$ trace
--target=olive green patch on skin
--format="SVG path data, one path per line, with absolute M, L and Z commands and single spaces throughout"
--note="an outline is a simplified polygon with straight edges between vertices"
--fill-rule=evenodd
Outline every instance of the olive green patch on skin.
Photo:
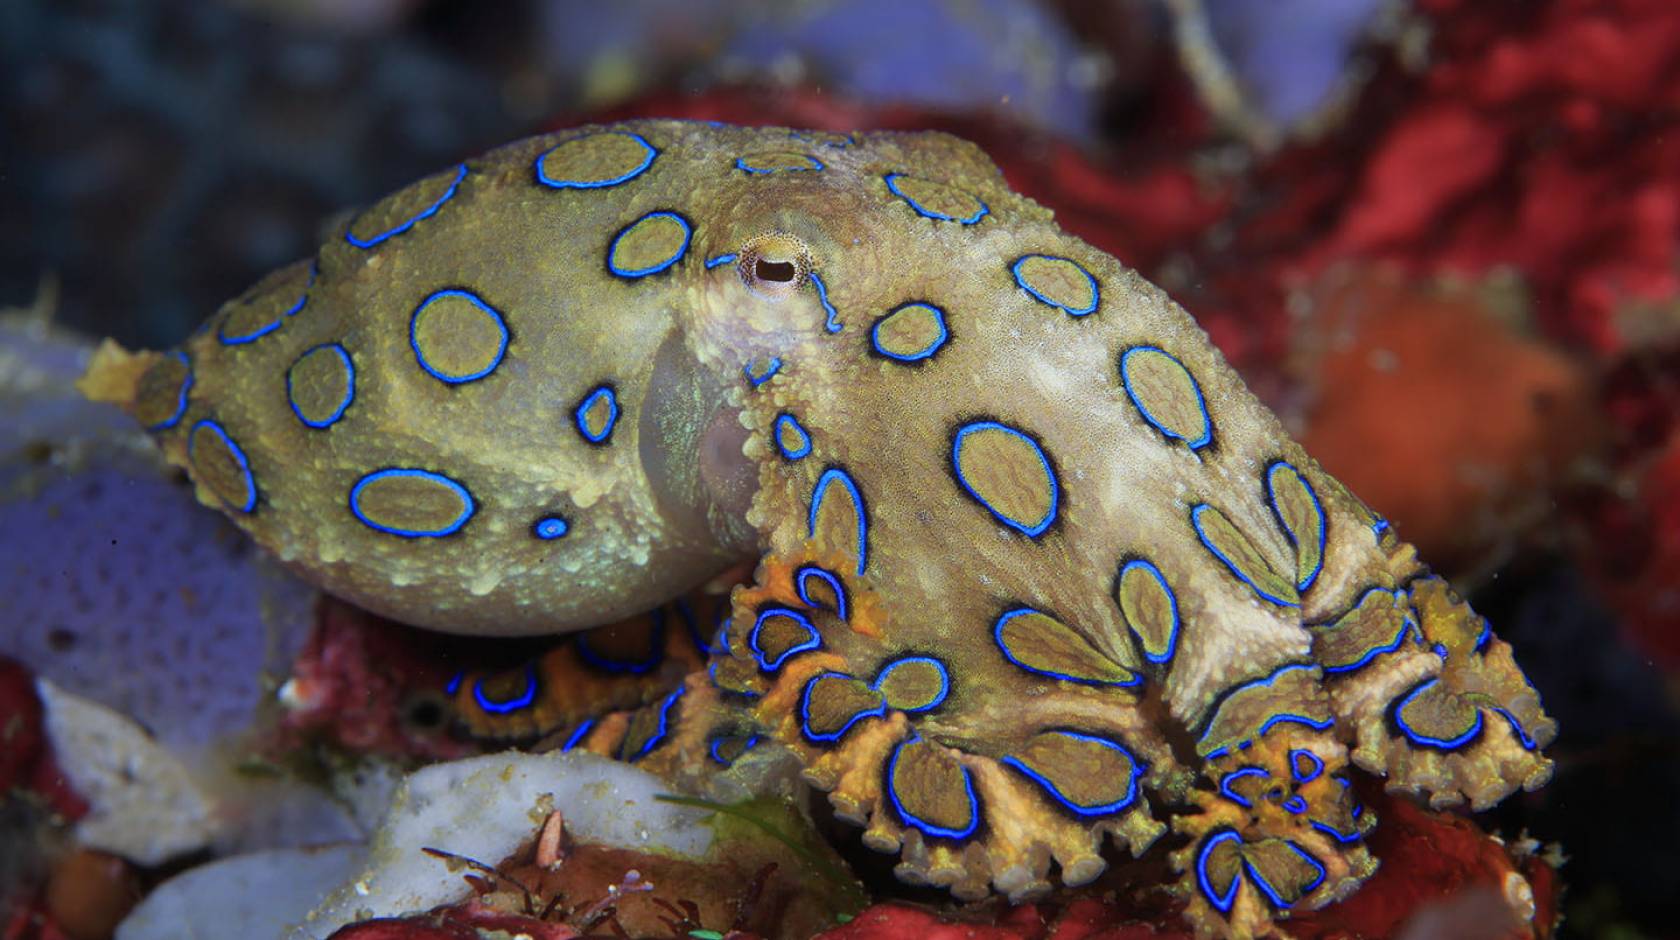
M 1069 259 L 1034 256 L 1023 260 L 1017 268 L 1018 278 L 1049 302 L 1069 310 L 1087 311 L 1097 301 L 1092 279 L 1082 267 Z
M 1141 348 L 1130 351 L 1122 360 L 1122 368 L 1127 388 L 1140 407 L 1146 410 L 1152 422 L 1179 440 L 1198 446 L 1209 437 L 1211 430 L 1198 384 L 1188 370 L 1171 356 L 1156 349 Z
M 162 357 L 143 374 L 136 391 L 135 418 L 146 428 L 155 428 L 177 418 L 183 395 L 183 387 L 190 375 L 190 367 L 180 358 L 173 355 Z
M 1108 657 L 1072 628 L 1051 616 L 1038 612 L 1029 612 L 1010 618 L 1001 629 L 999 641 L 1017 662 L 1032 670 L 1089 682 L 1120 685 L 1132 683 L 1138 677 L 1132 670 Z
M 1129 566 L 1121 573 L 1116 595 L 1123 614 L 1146 656 L 1155 660 L 1165 657 L 1171 650 L 1175 632 L 1178 628 L 1173 600 L 1153 574 L 1143 566 Z
M 807 695 L 807 729 L 814 735 L 827 737 L 837 733 L 858 714 L 878 708 L 882 701 L 882 696 L 865 682 L 851 677 L 834 674 L 823 674 L 812 680 Z
M 359 490 L 355 506 L 367 520 L 384 527 L 405 532 L 426 532 L 447 529 L 471 508 L 459 492 L 438 480 L 420 476 L 385 476 L 368 482 Z
M 1321 546 L 1325 521 L 1323 513 L 1300 473 L 1288 465 L 1279 463 L 1272 466 L 1267 475 L 1268 485 L 1283 525 L 1297 552 L 1296 585 L 1304 590 L 1323 561 Z
M 666 263 L 683 251 L 688 232 L 681 222 L 669 215 L 653 215 L 633 223 L 611 246 L 610 264 L 617 271 L 643 271 Z
M 944 676 L 938 666 L 931 662 L 923 660 L 913 660 L 894 664 L 883 674 L 878 683 L 879 690 L 891 707 L 902 710 L 913 711 L 924 709 L 936 703 L 946 693 Z
M 418 354 L 434 374 L 447 381 L 464 381 L 483 374 L 497 364 L 505 349 L 506 336 L 496 316 L 460 293 L 451 292 L 433 296 L 413 314 L 412 341 Z
M 960 765 L 936 746 L 925 740 L 915 740 L 905 744 L 899 749 L 889 782 L 901 807 L 914 818 L 946 830 L 965 831 L 974 825 L 976 808 L 968 795 L 966 775 Z
M 1195 525 L 1208 546 L 1235 575 L 1255 588 L 1263 597 L 1276 603 L 1295 605 L 1300 601 L 1293 581 L 1282 576 L 1272 569 L 1259 550 L 1224 514 L 1214 507 L 1203 505 L 1195 514 Z
M 599 186 L 634 172 L 648 159 L 649 151 L 641 142 L 626 134 L 606 132 L 590 135 L 560 144 L 541 158 L 538 165 L 539 172 L 548 180 L 562 181 L 577 186 Z
M 997 428 L 985 427 L 966 433 L 956 456 L 957 468 L 970 488 L 992 510 L 1029 528 L 1035 526 L 1050 514 L 1055 504 L 1055 484 L 1037 449 L 1021 436 Z
M 351 374 L 347 372 L 340 354 L 334 347 L 322 346 L 308 351 L 295 362 L 288 371 L 287 388 L 291 403 L 301 419 L 313 426 L 330 421 L 346 401 L 351 389 Z

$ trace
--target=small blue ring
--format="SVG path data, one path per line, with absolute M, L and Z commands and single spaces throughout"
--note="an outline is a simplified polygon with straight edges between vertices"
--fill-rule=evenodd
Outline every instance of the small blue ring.
M 292 397 L 292 377 L 290 367 L 287 371 L 285 378 L 288 403 L 299 421 L 311 428 L 322 429 L 329 427 L 340 419 L 354 400 L 356 374 L 352 358 L 341 344 L 335 342 L 319 344 L 307 350 L 294 360 L 293 367 L 304 358 L 318 350 L 329 349 L 337 354 L 345 371 L 346 387 L 343 398 L 330 415 L 319 421 L 312 421 L 304 417 Z
M 411 315 L 410 330 L 411 347 L 420 366 L 433 377 L 448 384 L 462 384 L 482 379 L 496 370 L 504 359 L 510 339 L 510 334 L 503 315 L 474 293 L 460 288 L 446 288 L 434 292 L 422 300 Z M 420 345 L 417 334 L 419 317 L 426 307 L 435 301 L 448 297 L 457 297 L 463 299 L 489 316 L 500 334 L 497 352 L 490 363 L 481 370 L 467 375 L 453 376 L 441 373 L 428 362 Z
M 673 211 L 665 210 L 655 210 L 644 215 L 623 228 L 614 237 L 608 247 L 606 261 L 609 272 L 621 278 L 636 279 L 660 273 L 669 269 L 684 257 L 692 240 L 693 227 L 685 217 Z M 643 268 L 625 269 L 618 268 L 613 258 L 619 241 L 635 227 L 651 219 L 661 217 L 674 219 L 683 230 L 683 241 L 676 251 L 668 258 Z
M 541 184 L 556 189 L 588 189 L 605 188 L 621 184 L 637 177 L 650 167 L 659 153 L 646 139 L 636 133 L 624 131 L 600 132 L 612 133 L 631 138 L 644 147 L 646 152 L 642 160 L 637 166 L 621 175 L 610 179 L 590 182 L 556 179 L 547 176 L 542 167 L 543 160 L 552 152 L 565 144 L 574 141 L 566 141 L 546 150 L 535 159 L 533 166 L 536 180 Z M 592 135 L 572 139 L 581 140 L 597 135 Z
M 445 203 L 455 196 L 459 186 L 468 174 L 468 166 L 463 163 L 458 166 L 455 177 L 446 190 L 435 202 L 410 218 L 385 231 L 366 239 L 358 238 L 351 230 L 355 223 L 346 228 L 344 237 L 349 244 L 361 249 L 370 249 L 389 239 L 406 233 L 418 223 L 435 215 Z
M 470 520 L 476 511 L 476 502 L 466 487 L 451 478 L 426 470 L 410 468 L 387 468 L 366 474 L 352 487 L 348 499 L 349 509 L 358 520 L 374 530 L 407 538 L 443 537 L 455 534 Z M 390 477 L 409 477 L 425 479 L 438 483 L 453 491 L 461 499 L 463 508 L 459 516 L 444 526 L 429 530 L 417 530 L 399 529 L 381 524 L 366 516 L 359 506 L 359 500 L 365 487 L 372 483 Z
M 506 714 L 522 710 L 532 705 L 538 693 L 539 683 L 534 664 L 528 663 L 525 668 L 526 682 L 525 689 L 519 694 L 508 700 L 499 702 L 491 699 L 483 692 L 483 678 L 475 680 L 472 690 L 474 700 L 478 706 L 486 712 L 493 714 Z
M 601 384 L 583 398 L 574 410 L 574 421 L 579 434 L 588 442 L 595 445 L 605 445 L 611 436 L 620 414 L 615 391 L 611 384 Z M 599 434 L 591 433 L 586 416 L 588 412 L 602 396 L 606 398 L 609 410 L 607 419 Z

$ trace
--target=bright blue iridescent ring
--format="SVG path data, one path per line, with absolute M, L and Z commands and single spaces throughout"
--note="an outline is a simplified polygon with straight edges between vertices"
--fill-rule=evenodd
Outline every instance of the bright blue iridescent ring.
M 952 438 L 951 463 L 953 473 L 963 490 L 1002 523 L 1032 538 L 1036 538 L 1046 532 L 1056 520 L 1059 506 L 1059 484 L 1055 471 L 1041 445 L 1031 436 L 1017 429 L 993 420 L 981 420 L 971 422 L 958 428 Z M 1036 520 L 1020 519 L 1007 515 L 992 504 L 967 481 L 962 469 L 962 452 L 967 437 L 975 432 L 995 430 L 1012 436 L 1027 444 L 1037 458 L 1048 483 L 1048 506 L 1042 517 Z
M 1126 792 L 1118 799 L 1104 804 L 1083 804 L 1076 802 L 1068 796 L 1052 781 L 1013 755 L 1005 755 L 999 762 L 1015 769 L 1040 785 L 1065 808 L 1080 816 L 1092 816 L 1109 815 L 1124 811 L 1135 803 L 1138 791 L 1138 779 L 1144 768 L 1131 751 L 1119 743 L 1103 737 L 1073 731 L 1060 730 L 1049 733 L 1102 746 L 1123 755 L 1131 765 L 1132 771 L 1127 781 Z
M 595 719 L 586 719 L 570 734 L 560 749 L 563 752 L 567 752 L 577 747 L 595 727 Z
M 1252 808 L 1252 803 L 1247 798 L 1236 792 L 1233 788 L 1235 782 L 1251 777 L 1270 778 L 1269 772 L 1259 767 L 1248 766 L 1236 769 L 1224 775 L 1219 781 L 1218 790 L 1223 797 L 1244 808 Z
M 351 356 L 340 343 L 324 343 L 307 350 L 295 360 L 294 365 L 319 350 L 327 350 L 336 355 L 344 372 L 344 390 L 342 398 L 330 414 L 321 419 L 313 420 L 306 417 L 299 408 L 294 397 L 292 371 L 288 369 L 285 378 L 288 403 L 299 421 L 311 428 L 324 429 L 336 423 L 344 414 L 354 399 L 356 371 Z
M 896 773 L 896 767 L 904 747 L 919 741 L 919 737 L 911 737 L 895 746 L 888 765 L 886 790 L 897 814 L 908 825 L 920 831 L 926 836 L 959 840 L 968 838 L 977 830 L 980 820 L 979 804 L 974 790 L 971 773 L 966 767 L 958 765 L 969 809 L 969 821 L 963 828 L 955 829 L 941 826 L 913 815 L 902 804 L 892 783 Z
M 615 235 L 607 250 L 606 261 L 609 272 L 619 277 L 629 279 L 637 279 L 660 273 L 669 269 L 684 257 L 693 239 L 693 226 L 682 214 L 667 210 L 650 212 L 626 226 Z M 682 243 L 667 257 L 640 268 L 620 268 L 615 260 L 616 250 L 621 240 L 638 226 L 655 218 L 667 218 L 676 222 L 683 232 Z
M 663 608 L 655 608 L 651 614 L 653 626 L 649 634 L 649 651 L 643 659 L 624 660 L 611 658 L 595 650 L 589 643 L 589 631 L 576 634 L 575 649 L 580 659 L 589 666 L 607 673 L 621 675 L 642 675 L 651 672 L 664 661 L 666 644 L 666 616 Z
M 1245 858 L 1243 862 L 1244 868 L 1250 880 L 1267 898 L 1274 907 L 1280 910 L 1288 910 L 1292 905 L 1288 902 L 1284 901 L 1279 892 L 1269 884 L 1254 865 Z M 1284 844 L 1298 855 L 1316 871 L 1316 877 L 1308 884 L 1301 886 L 1300 891 L 1302 897 L 1307 896 L 1323 883 L 1327 875 L 1326 867 L 1314 857 L 1292 842 L 1285 840 Z
M 771 607 L 759 613 L 749 634 L 748 645 L 762 671 L 774 672 L 789 658 L 797 654 L 820 648 L 822 636 L 804 613 L 783 607 Z M 768 659 L 760 643 L 760 636 L 766 622 L 773 618 L 785 618 L 793 621 L 806 631 L 806 638 L 795 643 L 776 654 L 774 659 Z
M 353 233 L 354 224 L 347 228 L 344 237 L 349 244 L 361 249 L 370 249 L 389 239 L 406 233 L 420 222 L 433 216 L 451 199 L 455 196 L 460 185 L 468 173 L 468 166 L 464 162 L 458 166 L 454 178 L 445 191 L 437 200 L 414 215 L 381 232 L 364 239 L 357 236 Z
M 1190 520 L 1197 537 L 1206 550 L 1221 562 L 1236 577 L 1251 588 L 1261 598 L 1283 607 L 1300 607 L 1299 601 L 1278 596 L 1265 590 L 1241 567 L 1209 538 L 1203 530 L 1202 516 L 1213 508 L 1210 504 L 1202 503 L 1194 506 L 1191 511 Z
M 614 177 L 605 179 L 584 181 L 550 177 L 543 169 L 544 160 L 561 146 L 575 141 L 567 141 L 541 153 L 534 162 L 535 179 L 543 185 L 558 189 L 591 189 L 612 187 L 629 181 L 644 173 L 653 163 L 659 151 L 639 134 L 625 131 L 606 132 L 629 138 L 642 146 L 646 150 L 643 158 L 632 168 Z M 588 138 L 575 138 L 581 140 Z
M 1305 748 L 1291 750 L 1289 756 L 1292 774 L 1297 782 L 1304 783 L 1310 782 L 1316 779 L 1323 773 L 1325 766 L 1323 760 L 1314 752 Z
M 1128 679 L 1120 681 L 1064 674 L 1031 665 L 1018 658 L 1005 642 L 1003 634 L 1008 623 L 1018 617 L 1035 614 L 1050 616 L 1032 607 L 1019 607 L 1007 611 L 999 616 L 994 625 L 994 641 L 1005 659 L 1013 665 L 1027 672 L 1081 685 L 1123 688 L 1130 688 L 1142 684 L 1143 676 L 1135 673 Z
M 1118 371 L 1126 393 L 1136 409 L 1149 425 L 1165 438 L 1182 442 L 1194 452 L 1207 446 L 1212 442 L 1213 425 L 1204 394 L 1195 378 L 1177 357 L 1158 347 L 1145 345 L 1129 348 L 1120 358 Z M 1155 353 L 1167 358 L 1183 371 L 1195 396 L 1196 404 L 1202 419 L 1202 432 L 1193 440 L 1186 439 L 1176 432 L 1154 414 L 1134 388 L 1128 368 L 1133 356 L 1144 353 Z
M 769 380 L 780 370 L 783 364 L 779 357 L 771 357 L 763 369 L 757 372 L 753 371 L 753 362 L 743 366 L 743 374 L 751 387 L 756 388 Z
M 812 449 L 812 442 L 809 434 L 792 414 L 784 412 L 775 419 L 773 435 L 776 446 L 783 457 L 789 460 L 798 460 L 810 454 Z M 790 437 L 799 443 L 791 446 L 786 442 Z
M 574 422 L 579 433 L 587 442 L 597 445 L 604 445 L 609 441 L 620 412 L 614 388 L 609 384 L 604 384 L 595 388 L 581 400 L 574 411 Z M 588 413 L 604 399 L 607 407 L 607 417 L 598 431 L 591 431 Z
M 429 374 L 440 381 L 450 384 L 462 384 L 485 378 L 497 369 L 505 357 L 510 340 L 510 334 L 503 315 L 477 295 L 467 290 L 456 288 L 446 288 L 434 292 L 422 300 L 411 316 L 410 331 L 411 347 L 420 366 Z M 499 333 L 496 351 L 487 364 L 477 371 L 463 374 L 451 374 L 442 372 L 429 362 L 421 345 L 418 333 L 421 316 L 427 307 L 435 302 L 447 298 L 458 298 L 465 301 L 488 317 Z
M 737 254 L 733 253 L 723 253 L 708 259 L 704 263 L 704 267 L 708 270 L 734 263 L 737 259 Z
M 977 207 L 971 215 L 964 217 L 953 216 L 924 206 L 899 188 L 898 182 L 905 174 L 895 172 L 886 174 L 884 178 L 887 187 L 892 194 L 903 200 L 918 214 L 924 217 L 940 221 L 954 221 L 964 225 L 973 225 L 989 214 L 989 208 L 984 201 L 968 193 L 962 193 L 974 201 Z M 932 184 L 942 187 L 946 184 Z
M 805 172 L 820 171 L 824 169 L 824 165 L 818 160 L 810 155 L 800 154 L 807 162 L 807 166 L 781 166 L 761 167 L 753 165 L 747 157 L 736 158 L 735 165 L 737 169 L 751 175 L 770 175 L 780 172 Z
M 476 512 L 476 502 L 465 486 L 450 478 L 428 470 L 409 468 L 388 468 L 368 473 L 358 480 L 349 493 L 348 506 L 353 515 L 363 524 L 374 530 L 407 538 L 440 537 L 450 536 L 461 530 Z M 406 529 L 383 524 L 368 516 L 362 507 L 361 502 L 367 487 L 382 480 L 393 478 L 408 478 L 424 480 L 453 493 L 460 500 L 461 510 L 454 518 L 442 525 L 429 529 Z
M 1415 744 L 1437 750 L 1450 751 L 1464 747 L 1477 739 L 1483 730 L 1484 721 L 1480 707 L 1476 708 L 1474 720 L 1465 731 L 1451 738 L 1435 737 L 1416 730 L 1407 724 L 1403 716 L 1404 709 L 1415 699 L 1439 683 L 1439 678 L 1431 678 L 1415 687 L 1397 701 L 1391 711 L 1394 722 L 1408 740 Z
M 842 329 L 842 325 L 839 321 L 837 311 L 829 299 L 825 282 L 816 271 L 812 271 L 807 275 L 816 292 L 820 303 L 825 313 L 825 329 L 831 333 L 839 333 Z
M 1114 594 L 1118 597 L 1118 589 L 1126 574 L 1135 569 L 1141 569 L 1156 582 L 1167 599 L 1171 626 L 1165 650 L 1159 654 L 1152 654 L 1146 649 L 1142 650 L 1145 660 L 1157 665 L 1169 662 L 1174 658 L 1181 627 L 1181 622 L 1178 602 L 1175 593 L 1158 567 L 1146 559 L 1134 558 L 1122 565 L 1116 577 Z
M 1063 311 L 1071 316 L 1082 317 L 1095 312 L 1100 307 L 1100 283 L 1083 266 L 1069 259 L 1058 256 L 1037 254 L 1028 254 L 1019 258 L 1011 264 L 1010 271 L 1017 285 L 1040 302 Z M 1022 275 L 1021 268 L 1026 262 L 1036 258 L 1051 261 L 1064 261 L 1074 266 L 1089 283 L 1092 296 L 1089 305 L 1081 308 L 1070 307 L 1049 297 L 1030 284 Z
M 658 706 L 658 720 L 656 729 L 628 760 L 634 762 L 645 756 L 663 742 L 668 733 L 672 711 L 686 690 L 686 686 L 680 686 L 662 700 Z
M 824 471 L 813 488 L 808 515 L 808 537 L 815 538 L 818 518 L 821 507 L 831 487 L 837 485 L 846 490 L 850 496 L 853 504 L 857 546 L 858 546 L 856 574 L 862 576 L 866 571 L 868 555 L 868 518 L 866 504 L 855 482 L 847 472 L 837 467 L 830 467 Z
M 486 712 L 500 715 L 519 711 L 531 706 L 535 700 L 539 689 L 539 682 L 534 664 L 527 664 L 525 668 L 525 686 L 523 690 L 511 698 L 500 701 L 489 698 L 483 690 L 483 678 L 474 681 L 472 692 L 475 703 Z
M 940 686 L 936 694 L 926 702 L 915 706 L 897 706 L 899 710 L 911 714 L 915 714 L 930 711 L 941 705 L 949 695 L 951 683 L 948 669 L 943 662 L 936 658 L 928 656 L 907 656 L 889 663 L 878 675 L 870 687 L 880 692 L 893 671 L 908 664 L 919 663 L 933 665 L 939 677 Z
M 813 730 L 811 726 L 810 700 L 817 683 L 825 679 L 836 681 L 850 680 L 855 677 L 841 673 L 820 672 L 805 683 L 801 693 L 799 708 L 801 732 L 809 740 L 815 743 L 833 743 L 841 740 L 852 727 L 866 718 L 886 716 L 887 704 L 883 701 L 871 708 L 861 710 L 849 716 L 843 724 L 832 732 L 820 733 Z
M 318 270 L 316 266 L 312 265 L 304 288 L 292 305 L 270 321 L 259 326 L 250 332 L 242 334 L 230 335 L 226 332 L 227 318 L 223 318 L 217 328 L 217 338 L 223 345 L 241 345 L 250 343 L 273 332 L 281 326 L 284 320 L 299 313 L 306 305 L 308 298 L 308 292 L 314 285 Z
M 539 518 L 532 526 L 532 533 L 536 538 L 547 541 L 562 538 L 569 532 L 569 524 L 564 518 L 556 515 Z
M 197 441 L 197 432 L 202 429 L 214 434 L 227 449 L 240 473 L 244 491 L 244 498 L 237 503 L 224 499 L 230 507 L 244 513 L 250 513 L 257 507 L 258 493 L 247 455 L 233 440 L 219 423 L 210 419 L 201 419 L 193 425 L 188 441 L 188 461 L 193 462 Z
M 848 601 L 845 587 L 837 576 L 823 568 L 813 565 L 806 565 L 796 571 L 794 580 L 797 594 L 803 603 L 814 608 L 828 609 L 827 604 L 813 598 L 809 592 L 808 581 L 813 578 L 828 585 L 835 598 L 835 607 L 833 611 L 840 620 L 848 620 Z
M 886 358 L 904 363 L 918 363 L 929 359 L 943 348 L 950 337 L 949 331 L 943 310 L 931 304 L 920 302 L 910 302 L 902 305 L 876 319 L 870 330 L 870 340 L 873 351 Z M 922 348 L 909 351 L 893 351 L 886 348 L 880 340 L 880 329 L 891 318 L 904 312 L 911 308 L 921 308 L 931 312 L 938 331 Z
M 194 378 L 191 361 L 183 350 L 175 350 L 169 354 L 185 366 L 186 372 L 178 389 L 176 404 L 170 415 L 155 423 L 147 426 L 146 430 L 155 432 L 173 428 L 179 423 L 188 408 L 190 391 L 194 383 Z
M 1233 842 L 1240 846 L 1243 842 L 1236 832 L 1227 829 L 1209 835 L 1198 852 L 1195 867 L 1199 889 L 1209 904 L 1222 914 L 1229 913 L 1234 905 L 1241 883 L 1240 877 L 1233 876 L 1231 883 L 1227 891 L 1222 895 L 1215 892 L 1207 875 L 1207 867 L 1212 852 L 1222 843 Z

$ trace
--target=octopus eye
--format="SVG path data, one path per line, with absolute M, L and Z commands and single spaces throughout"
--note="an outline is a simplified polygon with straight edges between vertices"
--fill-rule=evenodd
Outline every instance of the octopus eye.
M 755 294 L 766 299 L 779 300 L 794 293 L 802 287 L 809 278 L 813 266 L 809 247 L 797 237 L 782 232 L 772 232 L 750 239 L 738 254 L 736 268 L 745 285 Z

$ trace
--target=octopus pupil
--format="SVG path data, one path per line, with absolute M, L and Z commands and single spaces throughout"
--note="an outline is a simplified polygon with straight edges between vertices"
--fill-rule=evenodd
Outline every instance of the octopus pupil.
M 755 266 L 755 276 L 761 281 L 790 282 L 795 279 L 797 270 L 795 265 L 790 262 L 780 262 L 758 259 Z

